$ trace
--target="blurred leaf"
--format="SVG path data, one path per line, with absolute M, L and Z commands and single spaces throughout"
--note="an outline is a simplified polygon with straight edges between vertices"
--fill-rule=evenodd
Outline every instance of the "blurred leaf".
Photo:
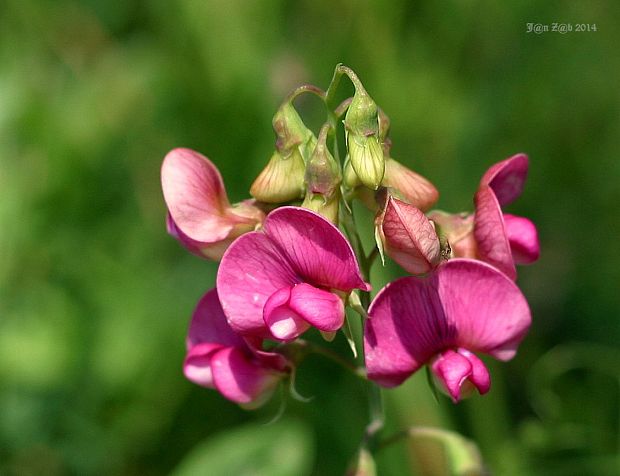
M 189 453 L 172 474 L 174 476 L 214 475 L 249 476 L 282 476 L 310 474 L 314 452 L 310 434 L 305 425 L 292 420 L 284 420 L 271 425 L 255 423 L 223 432 L 200 443 Z

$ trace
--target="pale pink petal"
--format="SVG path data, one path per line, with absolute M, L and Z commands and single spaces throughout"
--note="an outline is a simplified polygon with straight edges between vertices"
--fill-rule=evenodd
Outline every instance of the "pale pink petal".
M 514 262 L 518 264 L 529 264 L 534 262 L 539 258 L 540 252 L 540 247 L 537 230 L 535 226 L 529 219 L 504 213 L 503 217 L 506 233 L 511 249 Z
M 203 343 L 194 346 L 189 350 L 184 361 L 183 370 L 187 379 L 197 384 L 207 388 L 215 388 L 214 386 L 211 365 L 211 359 L 215 352 L 225 347 L 221 345 L 212 343 Z
M 449 323 L 444 313 L 437 291 L 437 273 L 431 273 L 427 278 L 407 277 L 391 282 L 378 293 L 369 308 L 364 337 L 365 360 L 369 378 L 386 387 L 390 387 L 398 385 L 427 362 L 431 357 L 444 349 L 454 345 L 456 341 L 457 329 Z
M 439 193 L 433 184 L 425 178 L 391 158 L 387 158 L 385 162 L 385 174 L 382 183 L 383 186 L 394 189 L 400 196 L 400 197 L 411 205 L 424 211 L 428 210 L 439 199 Z
M 309 323 L 320 330 L 328 332 L 336 331 L 342 327 L 345 315 L 344 304 L 341 298 L 334 293 L 316 288 L 306 283 L 302 283 L 295 286 L 291 291 L 290 301 L 289 306 L 294 310 Z
M 381 224 L 384 240 L 384 249 L 386 253 L 407 271 L 412 274 L 422 274 L 427 272 L 438 264 L 440 260 L 440 244 L 434 227 L 422 211 L 415 207 L 389 196 Z
M 187 347 L 190 349 L 198 344 L 207 343 L 219 344 L 225 346 L 234 346 L 242 348 L 246 346 L 245 341 L 233 331 L 227 322 L 226 317 L 221 306 L 216 289 L 212 289 L 206 293 L 200 300 L 195 309 L 190 323 L 187 340 Z
M 506 233 L 502 211 L 493 190 L 487 186 L 481 186 L 474 196 L 475 209 L 476 207 L 474 222 L 474 235 L 476 240 L 478 257 L 482 260 L 491 264 L 515 281 L 516 277 L 516 271 L 512 256 L 512 254 Z
M 202 243 L 192 240 L 179 229 L 169 213 L 167 213 L 166 225 L 168 233 L 175 238 L 187 249 L 192 253 L 198 256 L 216 261 L 219 261 L 230 244 L 234 241 L 235 237 L 231 236 L 223 240 L 212 243 Z
M 221 176 L 211 161 L 204 156 L 189 149 L 177 148 L 167 154 L 162 165 L 161 174 L 162 188 L 168 209 L 174 221 L 180 230 L 192 240 L 204 243 L 214 243 L 227 237 L 235 223 L 225 216 L 227 210 L 230 205 L 228 201 Z
M 284 287 L 272 294 L 267 300 L 264 307 L 263 315 L 265 324 L 274 338 L 283 341 L 291 341 L 307 330 L 311 326 L 301 315 L 292 308 L 289 302 L 291 295 L 291 287 Z
M 240 349 L 229 347 L 215 352 L 211 359 L 211 367 L 214 385 L 219 392 L 228 399 L 240 404 L 261 403 L 270 395 L 279 381 L 280 375 L 274 371 L 266 369 L 250 358 Z
M 263 319 L 263 309 L 268 298 L 274 293 L 282 288 L 293 286 L 301 281 L 286 259 L 282 255 L 282 251 L 272 241 L 268 236 L 261 232 L 250 232 L 240 237 L 228 248 L 221 261 L 217 277 L 217 286 L 221 304 L 230 324 L 234 331 L 247 335 L 253 335 L 265 338 L 271 337 Z
M 443 352 L 434 359 L 430 366 L 433 373 L 444 389 L 452 399 L 455 404 L 461 399 L 461 387 L 472 374 L 472 364 L 466 357 L 450 349 Z
M 340 230 L 318 214 L 309 210 L 297 207 L 281 207 L 270 213 L 264 222 L 264 230 L 266 234 L 277 246 L 281 255 L 286 257 L 298 276 L 304 281 L 316 286 L 336 289 L 347 292 L 357 288 L 368 291 L 370 287 L 363 279 L 353 251 L 350 245 Z
M 468 359 L 472 366 L 472 371 L 469 379 L 478 390 L 481 395 L 485 394 L 490 390 L 491 382 L 490 375 L 488 370 L 480 358 L 479 358 L 474 354 L 466 349 L 459 348 L 457 352 Z
M 501 360 L 508 360 L 513 357 L 519 344 L 527 332 L 531 323 L 531 315 L 526 299 L 514 282 L 491 266 L 479 261 L 463 259 L 453 259 L 438 268 L 436 272 L 437 280 L 437 289 L 449 326 L 456 330 L 457 336 L 453 343 L 472 352 L 480 352 L 489 354 Z
M 494 192 L 500 205 L 504 206 L 514 201 L 517 197 L 521 195 L 525 181 L 527 177 L 529 162 L 527 155 L 523 154 L 518 154 L 492 165 L 483 176 L 480 183 L 481 187 L 488 185 Z

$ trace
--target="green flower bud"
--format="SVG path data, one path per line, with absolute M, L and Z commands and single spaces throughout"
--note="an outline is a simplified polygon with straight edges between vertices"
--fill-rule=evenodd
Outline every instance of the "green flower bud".
M 302 204 L 302 207 L 312 210 L 321 215 L 332 223 L 336 225 L 338 224 L 338 217 L 340 193 L 338 188 L 331 197 L 327 198 L 326 196 L 319 194 L 315 194 L 308 192 Z
M 344 166 L 343 178 L 343 182 L 346 188 L 352 190 L 362 184 L 359 178 L 353 169 L 349 156 L 346 156 Z
M 378 107 L 369 95 L 361 88 L 357 88 L 344 120 L 348 151 L 352 167 L 364 185 L 374 190 L 378 188 L 383 178 L 385 170 L 385 164 L 382 147 L 379 138 L 380 129 L 379 124 Z
M 322 129 L 321 133 L 318 140 L 311 157 L 306 167 L 305 178 L 308 193 L 320 194 L 327 196 L 331 196 L 340 185 L 342 178 L 340 167 L 326 145 L 326 129 Z
M 252 184 L 250 192 L 253 197 L 262 202 L 269 203 L 281 203 L 303 198 L 305 186 L 304 179 L 306 163 L 316 145 L 316 137 L 305 125 L 290 101 L 282 104 L 274 116 L 272 122 L 276 137 L 276 150 L 267 165 Z
M 302 198 L 304 193 L 304 178 L 305 164 L 300 151 L 296 148 L 286 159 L 276 150 L 267 165 L 255 180 L 250 189 L 250 193 L 256 200 L 267 203 L 281 203 Z
M 353 169 L 363 184 L 371 189 L 376 190 L 380 185 L 383 179 L 385 171 L 385 164 L 382 147 L 379 142 L 377 135 L 365 136 L 349 133 L 347 136 L 347 143 L 350 160 Z

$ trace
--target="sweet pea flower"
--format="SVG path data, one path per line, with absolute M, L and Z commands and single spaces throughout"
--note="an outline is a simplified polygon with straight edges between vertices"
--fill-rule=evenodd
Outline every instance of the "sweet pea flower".
M 479 261 L 464 259 L 453 259 L 439 266 L 425 277 L 405 277 L 390 283 L 378 293 L 369 309 L 364 338 L 365 358 L 369 378 L 386 387 L 395 387 L 427 363 L 441 389 L 457 402 L 475 387 L 482 395 L 490 389 L 490 375 L 484 364 L 474 353 L 487 354 L 504 361 L 512 358 L 530 326 L 531 316 L 526 299 L 512 280 L 488 264 Z
M 220 304 L 216 289 L 212 289 L 201 298 L 194 312 L 190 325 L 187 340 L 187 352 L 184 364 L 184 374 L 190 381 L 207 388 L 215 389 L 228 399 L 249 408 L 255 408 L 266 402 L 282 378 L 290 372 L 290 363 L 280 354 L 260 350 L 260 341 L 255 341 L 251 344 L 235 333 L 228 324 Z
M 164 159 L 161 171 L 161 180 L 164 197 L 168 210 L 167 231 L 193 253 L 214 260 L 220 259 L 229 244 L 237 237 L 246 232 L 251 231 L 263 220 L 264 214 L 251 199 L 234 205 L 229 202 L 221 176 L 214 164 L 206 157 L 190 149 L 178 148 L 168 153 Z
M 446 235 L 456 257 L 476 258 L 491 264 L 515 281 L 516 277 L 515 264 L 529 264 L 539 259 L 540 247 L 536 228 L 534 224 L 526 218 L 502 213 L 502 207 L 511 203 L 521 194 L 527 175 L 529 162 L 526 154 L 518 154 L 491 166 L 481 179 L 478 189 L 474 197 L 475 211 L 473 215 L 452 215 L 436 211 L 429 213 L 429 217 L 439 226 L 442 232 Z
M 233 330 L 243 335 L 275 339 L 281 341 L 291 341 L 313 326 L 326 333 L 333 333 L 342 327 L 345 317 L 343 298 L 354 289 L 370 290 L 370 286 L 364 282 L 354 254 L 347 240 L 337 228 L 315 212 L 297 207 L 281 207 L 271 212 L 266 218 L 262 230 L 248 233 L 238 238 L 228 249 L 222 259 L 217 278 L 217 286 L 222 306 Z

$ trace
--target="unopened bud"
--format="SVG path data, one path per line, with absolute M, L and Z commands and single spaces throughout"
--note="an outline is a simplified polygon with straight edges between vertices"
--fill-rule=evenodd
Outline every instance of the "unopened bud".
M 383 179 L 382 185 L 391 189 L 392 193 L 410 204 L 424 211 L 428 210 L 439 199 L 439 193 L 433 184 L 425 178 L 391 158 L 387 158 L 385 162 L 385 175 Z
M 299 149 L 290 154 L 288 158 L 283 158 L 279 152 L 275 151 L 267 165 L 255 180 L 250 189 L 250 194 L 256 199 L 262 202 L 271 203 L 280 203 L 302 198 L 304 191 L 304 175 L 305 165 Z
M 323 195 L 327 197 L 331 196 L 339 186 L 342 180 L 340 167 L 326 145 L 326 138 L 328 127 L 324 126 L 320 134 L 313 152 L 308 162 L 305 173 L 306 186 L 308 193 L 319 194 Z
M 252 184 L 250 192 L 253 197 L 262 202 L 269 203 L 281 203 L 302 198 L 304 193 L 304 177 L 307 160 L 316 143 L 314 135 L 305 125 L 290 101 L 284 103 L 275 114 L 272 122 L 276 137 L 276 150 L 267 165 Z
M 333 195 L 328 198 L 320 194 L 313 194 L 308 192 L 302 204 L 302 207 L 312 210 L 321 215 L 332 223 L 336 225 L 338 224 L 338 217 L 340 193 L 338 188 Z
M 382 147 L 379 138 L 380 131 L 377 105 L 363 89 L 358 88 L 349 107 L 344 121 L 348 151 L 352 167 L 364 185 L 374 190 L 378 188 L 383 178 L 385 170 L 385 164 Z
M 421 210 L 388 195 L 385 208 L 378 216 L 376 222 L 376 237 L 380 238 L 383 251 L 407 271 L 412 274 L 423 274 L 428 272 L 439 264 L 441 255 L 440 241 L 436 234 L 434 227 Z

